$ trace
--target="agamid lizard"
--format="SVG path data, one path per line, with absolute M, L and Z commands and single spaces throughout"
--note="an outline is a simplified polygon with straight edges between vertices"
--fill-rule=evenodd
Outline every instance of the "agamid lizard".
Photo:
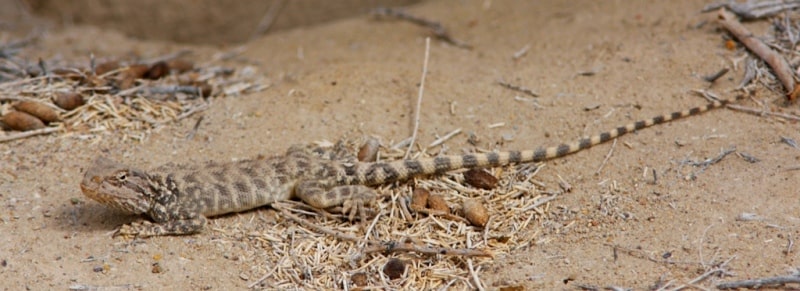
M 364 220 L 365 209 L 376 204 L 376 195 L 371 186 L 399 181 L 422 175 L 437 174 L 464 168 L 495 167 L 521 163 L 538 162 L 565 156 L 650 126 L 693 115 L 724 106 L 728 101 L 714 101 L 703 106 L 662 115 L 632 123 L 573 143 L 531 150 L 440 156 L 428 158 L 366 163 L 344 154 L 318 152 L 302 146 L 292 147 L 283 155 L 224 163 L 210 163 L 199 165 L 183 165 L 169 164 L 147 171 L 136 169 L 101 157 L 87 170 L 80 187 L 86 196 L 107 206 L 132 214 L 147 214 L 153 222 L 132 223 L 121 227 L 117 233 L 123 235 L 153 236 L 190 234 L 201 231 L 207 222 L 207 217 L 252 209 L 279 201 L 298 198 L 312 207 L 324 209 L 340 206 L 352 221 L 357 213 Z

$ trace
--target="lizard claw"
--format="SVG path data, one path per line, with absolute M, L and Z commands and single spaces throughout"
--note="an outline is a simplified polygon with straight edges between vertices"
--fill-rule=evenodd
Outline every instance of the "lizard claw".
M 121 225 L 118 229 L 113 232 L 112 237 L 113 238 L 115 238 L 119 236 L 127 237 L 134 236 L 138 235 L 138 231 L 134 230 L 136 228 L 129 224 Z
M 348 216 L 349 221 L 353 221 L 357 213 L 362 223 L 365 223 L 367 219 L 367 208 L 375 204 L 375 196 L 368 192 L 366 193 L 361 193 L 354 195 L 347 200 L 342 204 L 342 213 Z
M 354 219 L 357 212 L 363 222 L 365 220 L 364 213 L 364 204 L 362 200 L 356 199 L 350 199 L 352 200 L 345 201 L 342 206 L 342 214 L 346 215 L 351 223 Z
M 142 231 L 151 227 L 152 227 L 152 223 L 148 221 L 144 221 L 140 222 L 135 222 L 128 224 L 123 225 L 115 231 L 112 235 L 112 237 L 124 236 L 125 237 L 145 237 L 149 236 Z

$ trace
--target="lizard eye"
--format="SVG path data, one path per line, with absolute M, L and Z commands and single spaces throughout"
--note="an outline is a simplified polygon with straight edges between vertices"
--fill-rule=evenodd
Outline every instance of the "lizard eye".
M 127 178 L 127 174 L 125 172 L 122 172 L 118 173 L 116 178 L 120 181 L 125 181 Z

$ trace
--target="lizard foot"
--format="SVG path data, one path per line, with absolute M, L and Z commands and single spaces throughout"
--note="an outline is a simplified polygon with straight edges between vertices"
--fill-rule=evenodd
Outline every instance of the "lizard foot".
M 348 216 L 349 221 L 353 221 L 357 213 L 363 224 L 368 219 L 367 210 L 372 208 L 372 206 L 376 205 L 376 196 L 371 189 L 367 189 L 367 191 L 361 191 L 357 192 L 352 195 L 342 203 L 342 213 Z
M 199 232 L 203 228 L 206 223 L 206 218 L 201 216 L 197 218 L 168 221 L 161 223 L 154 223 L 147 221 L 135 222 L 121 226 L 115 233 L 114 237 L 122 235 L 123 236 L 145 237 L 169 235 L 184 235 Z

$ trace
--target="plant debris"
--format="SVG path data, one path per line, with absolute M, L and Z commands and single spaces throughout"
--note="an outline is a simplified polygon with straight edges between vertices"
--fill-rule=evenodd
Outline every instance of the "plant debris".
M 388 288 L 416 290 L 445 289 L 474 289 L 482 285 L 481 274 L 494 262 L 494 258 L 535 244 L 542 232 L 537 226 L 549 216 L 549 204 L 553 196 L 540 194 L 541 183 L 534 180 L 535 172 L 525 171 L 524 167 L 509 166 L 502 169 L 497 188 L 490 190 L 475 189 L 454 180 L 463 180 L 462 175 L 456 172 L 428 179 L 420 179 L 376 189 L 380 196 L 375 217 L 359 226 L 326 211 L 315 209 L 300 202 L 286 201 L 272 204 L 282 218 L 273 223 L 232 223 L 217 219 L 209 221 L 214 242 L 228 249 L 232 246 L 245 254 L 250 254 L 252 249 L 267 249 L 258 256 L 243 256 L 237 262 L 251 266 L 250 271 L 243 274 L 246 278 L 258 278 L 246 284 L 252 288 L 284 289 L 304 286 L 309 289 Z M 381 148 L 378 156 L 390 161 L 400 159 L 404 153 L 404 149 Z M 442 213 L 430 209 L 430 197 L 438 197 L 446 208 Z M 451 213 L 448 205 L 460 205 L 467 219 Z M 360 147 L 355 142 L 347 144 L 351 152 L 356 153 Z M 265 216 L 264 210 L 249 214 L 255 217 Z
M 6 58 L 0 62 L 0 117 L 6 131 L 0 133 L 0 142 L 32 136 L 31 131 L 46 128 L 52 129 L 41 133 L 61 132 L 66 133 L 76 133 L 83 137 L 95 135 L 106 131 L 121 131 L 124 139 L 143 139 L 154 129 L 170 122 L 182 119 L 208 108 L 211 98 L 234 96 L 261 91 L 269 86 L 266 78 L 253 67 L 247 66 L 241 69 L 226 68 L 212 62 L 199 64 L 181 57 L 188 52 L 181 52 L 149 61 L 136 58 L 112 58 L 97 64 L 93 56 L 87 63 L 69 63 L 58 59 L 50 60 L 40 59 L 34 64 L 18 56 L 25 52 L 18 41 L 5 45 L 0 45 L 0 55 Z

